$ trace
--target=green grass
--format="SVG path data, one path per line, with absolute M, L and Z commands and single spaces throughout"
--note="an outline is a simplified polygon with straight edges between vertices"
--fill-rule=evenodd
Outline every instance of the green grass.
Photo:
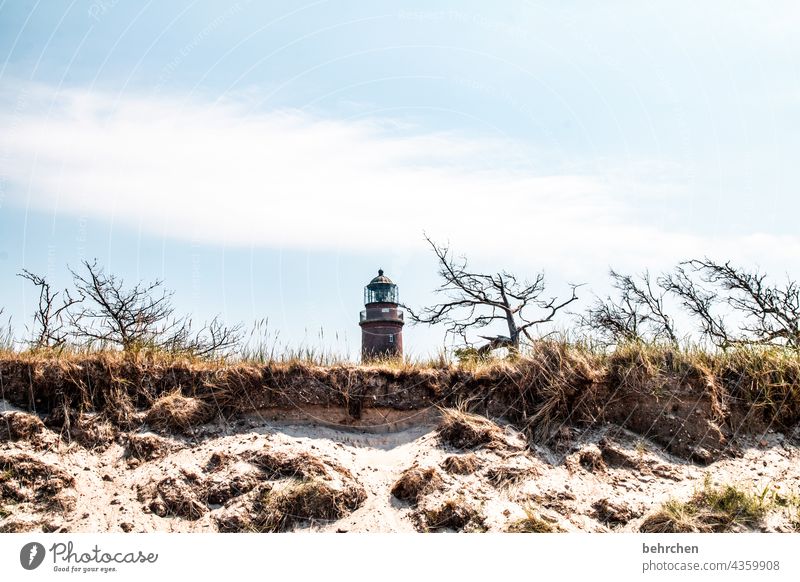
M 709 513 L 706 519 L 710 521 L 717 520 L 717 527 L 728 529 L 735 524 L 739 524 L 749 527 L 757 526 L 762 520 L 772 505 L 771 501 L 758 494 L 744 490 L 729 484 L 717 488 L 711 487 L 710 475 L 707 475 L 703 490 L 695 496 L 694 502 L 700 509 L 707 508 Z
M 656 511 L 648 516 L 642 524 L 641 531 L 652 533 L 720 532 L 757 529 L 764 522 L 764 518 L 773 510 L 785 507 L 797 507 L 797 497 L 782 496 L 776 492 L 776 488 L 768 486 L 760 490 L 751 490 L 732 484 L 713 486 L 710 474 L 706 474 L 703 486 L 697 489 L 692 497 L 686 501 L 672 499 L 666 502 Z

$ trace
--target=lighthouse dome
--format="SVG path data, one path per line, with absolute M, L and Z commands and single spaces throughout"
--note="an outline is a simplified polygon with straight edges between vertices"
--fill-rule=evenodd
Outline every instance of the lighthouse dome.
M 387 284 L 393 284 L 391 279 L 384 275 L 384 271 L 380 268 L 378 271 L 378 276 L 374 277 L 370 282 L 370 285 L 378 283 Z

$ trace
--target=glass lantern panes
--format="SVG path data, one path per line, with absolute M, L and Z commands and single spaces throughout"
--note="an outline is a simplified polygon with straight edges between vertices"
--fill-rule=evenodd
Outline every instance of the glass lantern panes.
M 399 294 L 397 285 L 390 283 L 371 283 L 365 288 L 364 297 L 364 304 L 377 303 L 399 303 Z

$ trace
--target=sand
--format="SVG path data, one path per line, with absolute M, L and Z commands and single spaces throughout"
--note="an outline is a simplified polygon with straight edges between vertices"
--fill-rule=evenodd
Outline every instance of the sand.
M 705 467 L 672 456 L 652 442 L 612 425 L 596 427 L 584 432 L 568 428 L 552 446 L 527 447 L 526 440 L 510 426 L 501 424 L 502 442 L 468 451 L 445 447 L 437 435 L 437 418 L 425 414 L 370 431 L 290 415 L 282 421 L 257 413 L 230 423 L 205 425 L 186 435 L 155 434 L 146 430 L 117 434 L 115 440 L 89 447 L 66 441 L 47 429 L 35 437 L 0 442 L 0 453 L 11 460 L 27 455 L 48 467 L 60 469 L 74 479 L 74 484 L 49 496 L 58 501 L 55 505 L 28 490 L 28 500 L 2 501 L 0 531 L 116 532 L 217 532 L 221 515 L 247 512 L 264 491 L 275 490 L 306 477 L 268 474 L 254 466 L 252 457 L 266 451 L 290 460 L 319 460 L 321 479 L 337 492 L 349 484 L 363 488 L 366 495 L 355 510 L 346 509 L 338 519 L 299 519 L 288 527 L 288 531 L 345 532 L 508 531 L 533 512 L 556 531 L 637 531 L 646 515 L 668 499 L 688 499 L 709 477 L 714 484 L 732 484 L 755 491 L 798 492 L 800 481 L 800 449 L 782 434 L 771 433 L 737 443 L 736 451 Z M 418 499 L 402 501 L 391 495 L 392 486 L 412 466 L 432 468 L 441 479 L 433 490 L 425 491 Z M 794 531 L 791 510 L 775 509 L 758 528 L 764 531 Z M 463 475 L 445 470 L 445 458 L 468 457 L 476 469 Z M 208 491 L 228 490 L 233 482 L 233 494 L 216 504 L 208 501 Z M 12 408 L 0 402 L 3 423 Z M 132 442 L 147 445 L 133 454 Z

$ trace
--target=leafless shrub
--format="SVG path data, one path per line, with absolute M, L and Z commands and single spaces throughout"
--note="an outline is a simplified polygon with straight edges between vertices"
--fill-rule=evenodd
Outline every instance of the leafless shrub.
M 170 323 L 174 310 L 171 301 L 171 293 L 162 289 L 162 282 L 158 280 L 148 283 L 141 283 L 126 289 L 123 281 L 112 274 L 107 274 L 94 262 L 84 261 L 85 275 L 71 270 L 75 285 L 82 300 L 82 308 L 71 314 L 71 320 L 76 338 L 92 342 L 116 345 L 127 351 L 149 345 L 158 346 L 164 342 L 164 338 L 177 331 L 180 323 L 173 319 Z
M 182 321 L 176 332 L 169 336 L 162 346 L 168 351 L 179 353 L 185 353 L 199 357 L 211 357 L 226 353 L 231 349 L 239 345 L 242 338 L 242 325 L 226 326 L 216 315 L 210 322 L 206 324 L 196 333 L 192 333 L 192 320 L 188 319 Z
M 599 339 L 610 346 L 626 342 L 638 341 L 679 343 L 673 318 L 666 312 L 664 302 L 667 290 L 662 284 L 662 280 L 652 281 L 649 272 L 645 271 L 637 279 L 633 276 L 618 273 L 612 269 L 610 273 L 614 288 L 619 293 L 617 298 L 608 297 L 604 300 L 598 299 L 580 319 L 580 325 L 586 329 L 599 335 Z
M 191 319 L 175 317 L 171 291 L 164 290 L 161 280 L 126 287 L 123 280 L 112 274 L 108 274 L 94 262 L 84 261 L 85 274 L 72 271 L 75 286 L 80 297 L 81 308 L 69 314 L 75 338 L 91 343 L 116 346 L 126 351 L 133 351 L 147 347 L 199 356 L 210 356 L 218 354 L 238 345 L 241 338 L 241 326 L 227 327 L 216 317 L 197 332 L 193 332 Z

